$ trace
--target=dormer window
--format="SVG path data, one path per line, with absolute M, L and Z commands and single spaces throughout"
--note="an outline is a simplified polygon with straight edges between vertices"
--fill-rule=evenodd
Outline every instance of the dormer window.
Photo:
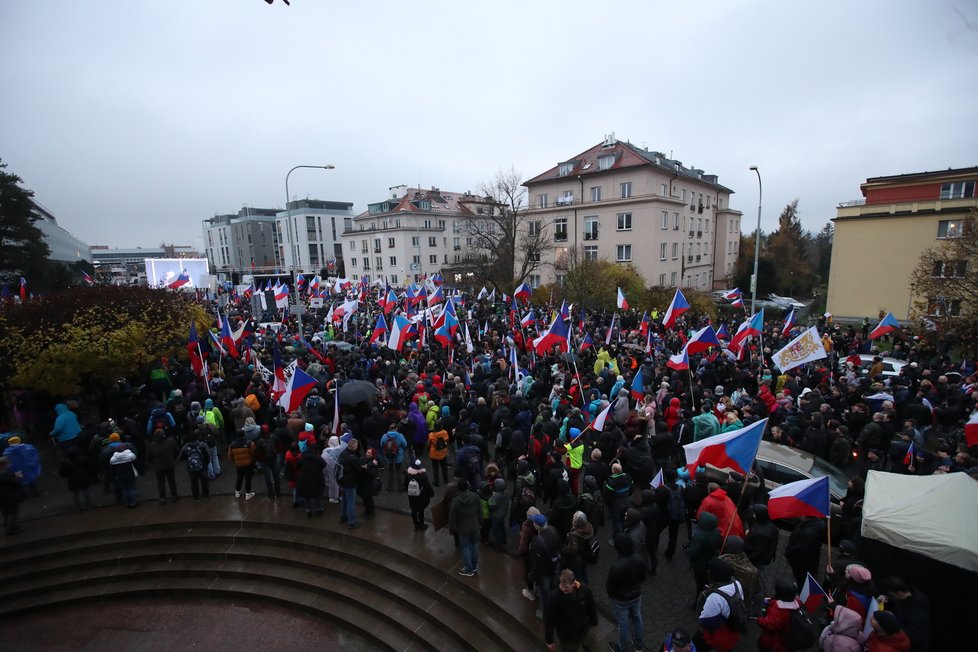
M 575 164 L 572 160 L 571 162 L 567 162 L 559 164 L 559 170 L 558 175 L 561 177 L 568 176 L 573 170 Z
M 606 170 L 611 168 L 614 164 L 615 160 L 615 156 L 612 154 L 608 155 L 603 155 L 598 158 L 598 170 Z

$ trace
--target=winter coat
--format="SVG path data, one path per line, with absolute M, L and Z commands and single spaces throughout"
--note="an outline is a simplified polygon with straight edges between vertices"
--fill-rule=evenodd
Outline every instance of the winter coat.
M 819 642 L 822 652 L 862 652 L 862 646 L 858 640 L 862 631 L 863 623 L 858 613 L 841 605 L 835 606 L 834 619 L 821 633 Z
M 772 600 L 768 606 L 766 614 L 758 618 L 757 622 L 762 631 L 758 643 L 759 649 L 768 652 L 790 652 L 784 639 L 789 631 L 791 611 L 800 608 L 798 601 L 786 602 L 778 600 Z
M 604 497 L 609 511 L 615 511 L 620 512 L 627 508 L 630 502 L 633 483 L 631 478 L 625 473 L 610 475 L 604 486 Z
M 353 490 L 359 485 L 360 481 L 361 459 L 351 448 L 347 448 L 340 453 L 337 464 L 343 467 L 343 475 L 339 482 L 339 486 L 345 489 Z
M 134 452 L 127 448 L 118 448 L 111 456 L 109 462 L 111 471 L 114 479 L 122 482 L 134 480 L 138 476 L 134 464 L 136 460 L 136 456 Z
M 711 559 L 717 555 L 721 544 L 722 535 L 717 529 L 717 518 L 711 512 L 704 512 L 698 519 L 697 529 L 687 546 L 686 550 L 692 569 L 706 572 L 708 563 Z
M 674 427 L 681 417 L 680 408 L 680 398 L 674 397 L 670 400 L 670 404 L 663 414 L 666 421 L 667 429 L 671 432 Z
M 243 439 L 236 439 L 229 444 L 228 452 L 228 456 L 234 463 L 235 467 L 246 467 L 251 466 L 254 462 L 254 454 L 255 446 L 254 442 L 248 442 Z
M 49 435 L 56 438 L 59 443 L 67 442 L 76 438 L 81 431 L 81 427 L 75 414 L 63 403 L 58 403 L 55 407 L 55 411 L 57 416 L 52 430 Z
M 716 417 L 710 412 L 706 412 L 693 417 L 692 421 L 694 425 L 694 431 L 693 440 L 697 441 L 720 433 L 720 424 Z
M 866 652 L 910 652 L 910 642 L 909 638 L 905 632 L 901 630 L 891 635 L 881 634 L 874 631 L 867 640 L 865 648 Z
M 70 491 L 77 491 L 86 489 L 93 484 L 93 478 L 89 468 L 88 461 L 80 455 L 64 460 L 59 470 L 59 475 L 65 478 Z
M 34 482 L 40 477 L 41 471 L 40 457 L 38 449 L 30 444 L 19 443 L 8 446 L 3 452 L 3 456 L 7 457 L 10 463 L 10 468 L 14 473 L 19 472 L 23 475 L 20 479 L 21 484 L 26 486 Z
M 641 596 L 642 584 L 646 577 L 646 566 L 634 552 L 630 538 L 622 549 L 616 548 L 618 556 L 609 568 L 606 580 L 606 592 L 611 600 L 617 602 L 628 602 Z
M 704 512 L 708 512 L 716 516 L 721 536 L 726 536 L 729 528 L 729 535 L 743 538 L 745 534 L 742 522 L 736 510 L 736 506 L 723 489 L 716 489 L 703 500 L 697 513 L 697 519 L 700 519 Z
M 472 536 L 478 535 L 483 519 L 482 509 L 478 495 L 472 489 L 458 494 L 451 504 L 449 518 L 449 526 L 451 531 L 459 535 Z
M 417 480 L 419 484 L 421 492 L 419 496 L 408 496 L 408 501 L 412 510 L 419 512 L 425 509 L 434 495 L 434 491 L 426 471 L 423 467 L 417 470 L 414 466 L 409 466 L 406 470 L 404 476 L 404 490 L 406 491 L 411 480 Z
M 381 437 L 380 444 L 380 454 L 382 457 L 382 461 L 391 462 L 399 465 L 403 463 L 406 450 L 408 444 L 406 439 L 400 432 L 394 431 L 388 431 Z M 386 450 L 387 443 L 392 439 L 396 442 L 397 448 L 397 452 L 393 459 L 390 458 Z
M 825 526 L 824 519 L 808 518 L 794 529 L 789 537 L 788 543 L 784 553 L 787 560 L 792 567 L 817 568 L 820 557 L 822 544 L 825 540 Z
M 173 437 L 164 437 L 159 439 L 154 437 L 154 440 L 148 445 L 146 453 L 146 463 L 148 468 L 153 471 L 159 473 L 169 471 L 173 469 L 178 458 L 180 449 L 176 441 Z
M 325 491 L 325 478 L 323 473 L 326 463 L 314 449 L 309 448 L 298 457 L 298 477 L 296 483 L 296 493 L 301 496 L 322 496 Z
M 745 541 L 745 549 L 752 564 L 756 566 L 765 566 L 773 562 L 776 555 L 779 535 L 777 527 L 768 520 L 763 522 L 757 520 L 747 533 Z
M 588 587 L 575 582 L 575 588 L 571 593 L 566 594 L 559 590 L 552 592 L 550 602 L 544 606 L 545 639 L 548 644 L 554 644 L 554 633 L 559 641 L 576 642 L 581 641 L 591 627 L 596 627 L 598 623 L 596 605 L 592 592 Z
M 427 440 L 429 431 L 427 422 L 424 415 L 422 415 L 416 403 L 413 403 L 409 406 L 407 418 L 414 424 L 414 431 L 412 443 L 416 445 L 423 445 Z
M 562 556 L 564 565 L 572 570 L 578 575 L 586 563 L 584 553 L 591 539 L 594 535 L 594 530 L 591 522 L 585 522 L 582 526 L 573 528 L 566 538 L 566 542 L 562 551 Z
M 443 429 L 430 432 L 428 436 L 429 450 L 429 458 L 436 461 L 446 459 L 448 454 L 450 439 L 447 431 Z M 444 447 L 439 450 L 436 443 L 440 440 L 444 441 Z

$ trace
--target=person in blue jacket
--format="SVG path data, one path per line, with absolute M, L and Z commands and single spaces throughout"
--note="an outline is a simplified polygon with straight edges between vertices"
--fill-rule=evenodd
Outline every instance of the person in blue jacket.
M 57 415 L 53 428 L 50 434 L 56 445 L 63 451 L 74 445 L 74 441 L 82 430 L 77 417 L 64 403 L 58 403 L 55 407 L 55 411 Z
M 382 455 L 382 461 L 387 469 L 387 485 L 386 490 L 391 493 L 397 485 L 399 491 L 404 491 L 403 487 L 400 487 L 401 471 L 408 443 L 405 437 L 397 429 L 397 423 L 391 423 L 390 428 L 380 439 L 380 448 Z
M 8 458 L 11 471 L 18 475 L 22 486 L 29 489 L 31 494 L 36 496 L 38 492 L 36 483 L 41 473 L 41 466 L 39 452 L 33 445 L 23 443 L 20 437 L 15 435 L 8 439 L 8 445 L 2 455 Z

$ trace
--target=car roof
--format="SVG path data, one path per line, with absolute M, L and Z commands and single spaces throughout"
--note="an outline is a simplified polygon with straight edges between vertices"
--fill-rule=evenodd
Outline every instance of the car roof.
M 786 445 L 766 441 L 762 441 L 758 450 L 757 457 L 762 460 L 774 462 L 779 464 L 802 472 L 808 474 L 814 466 L 814 455 Z

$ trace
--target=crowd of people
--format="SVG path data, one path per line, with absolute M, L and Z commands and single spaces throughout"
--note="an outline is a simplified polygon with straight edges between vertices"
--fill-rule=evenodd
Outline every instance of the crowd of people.
M 673 329 L 641 320 L 638 313 L 569 315 L 569 349 L 533 350 L 532 335 L 513 318 L 509 304 L 470 300 L 458 304 L 464 324 L 446 346 L 417 336 L 398 351 L 370 338 L 376 311 L 364 306 L 357 318 L 325 323 L 311 312 L 301 334 L 293 317 L 277 329 L 257 329 L 240 358 L 211 356 L 206 375 L 195 374 L 187 360 L 168 360 L 141 378 L 120 379 L 97 398 L 76 396 L 54 406 L 54 423 L 21 392 L 14 407 L 19 436 L 8 437 L 0 462 L 0 498 L 7 535 L 21 531 L 16 509 L 41 475 L 37 449 L 49 436 L 77 510 L 90 508 L 92 487 L 115 493 L 119 505 L 137 508 L 140 475 L 153 476 L 160 504 L 180 500 L 179 487 L 189 485 L 192 500 L 209 500 L 209 482 L 234 467 L 236 500 L 288 498 L 310 518 L 320 517 L 332 503 L 347 529 L 375 516 L 375 496 L 402 492 L 417 532 L 447 526 L 460 549 L 462 577 L 478 574 L 480 548 L 510 552 L 524 565 L 525 585 L 513 589 L 536 603 L 550 649 L 594 649 L 595 591 L 607 592 L 619 631 L 613 650 L 647 649 L 641 599 L 661 559 L 685 558 L 690 568 L 688 586 L 670 588 L 698 614 L 694 631 L 672 626 L 661 650 L 733 650 L 753 623 L 760 629 L 759 649 L 777 652 L 818 646 L 825 651 L 930 650 L 930 617 L 927 597 L 900 577 L 873 577 L 871 560 L 857 559 L 865 475 L 872 469 L 904 474 L 967 473 L 978 478 L 978 451 L 968 447 L 962 430 L 978 399 L 974 365 L 933 350 L 904 330 L 871 342 L 857 328 L 821 322 L 827 358 L 781 374 L 770 357 L 791 338 L 772 322 L 735 357 L 720 347 L 690 357 L 688 370 L 674 371 L 664 363 L 705 320 L 687 313 Z M 819 567 L 826 536 L 824 519 L 808 518 L 792 529 L 783 552 L 792 574 L 776 575 L 779 531 L 766 512 L 767 482 L 758 466 L 748 476 L 708 467 L 689 473 L 682 445 L 755 423 L 766 418 L 765 440 L 803 450 L 841 469 L 851 479 L 840 505 L 840 550 L 832 567 Z M 317 381 L 298 409 L 287 413 L 275 403 L 271 370 L 274 349 Z M 809 616 L 798 595 L 809 574 L 829 592 L 825 616 Z M 341 405 L 334 393 L 356 380 L 374 385 L 373 397 Z M 864 369 L 858 354 L 884 354 L 907 361 L 898 375 L 885 375 L 881 363 Z M 594 569 L 601 554 L 615 556 L 601 587 Z M 869 605 L 882 594 L 885 609 L 875 612 Z M 536 307 L 537 314 L 560 314 L 550 305 Z M 610 406 L 602 428 L 594 420 Z M 581 349 L 587 334 L 598 344 Z

